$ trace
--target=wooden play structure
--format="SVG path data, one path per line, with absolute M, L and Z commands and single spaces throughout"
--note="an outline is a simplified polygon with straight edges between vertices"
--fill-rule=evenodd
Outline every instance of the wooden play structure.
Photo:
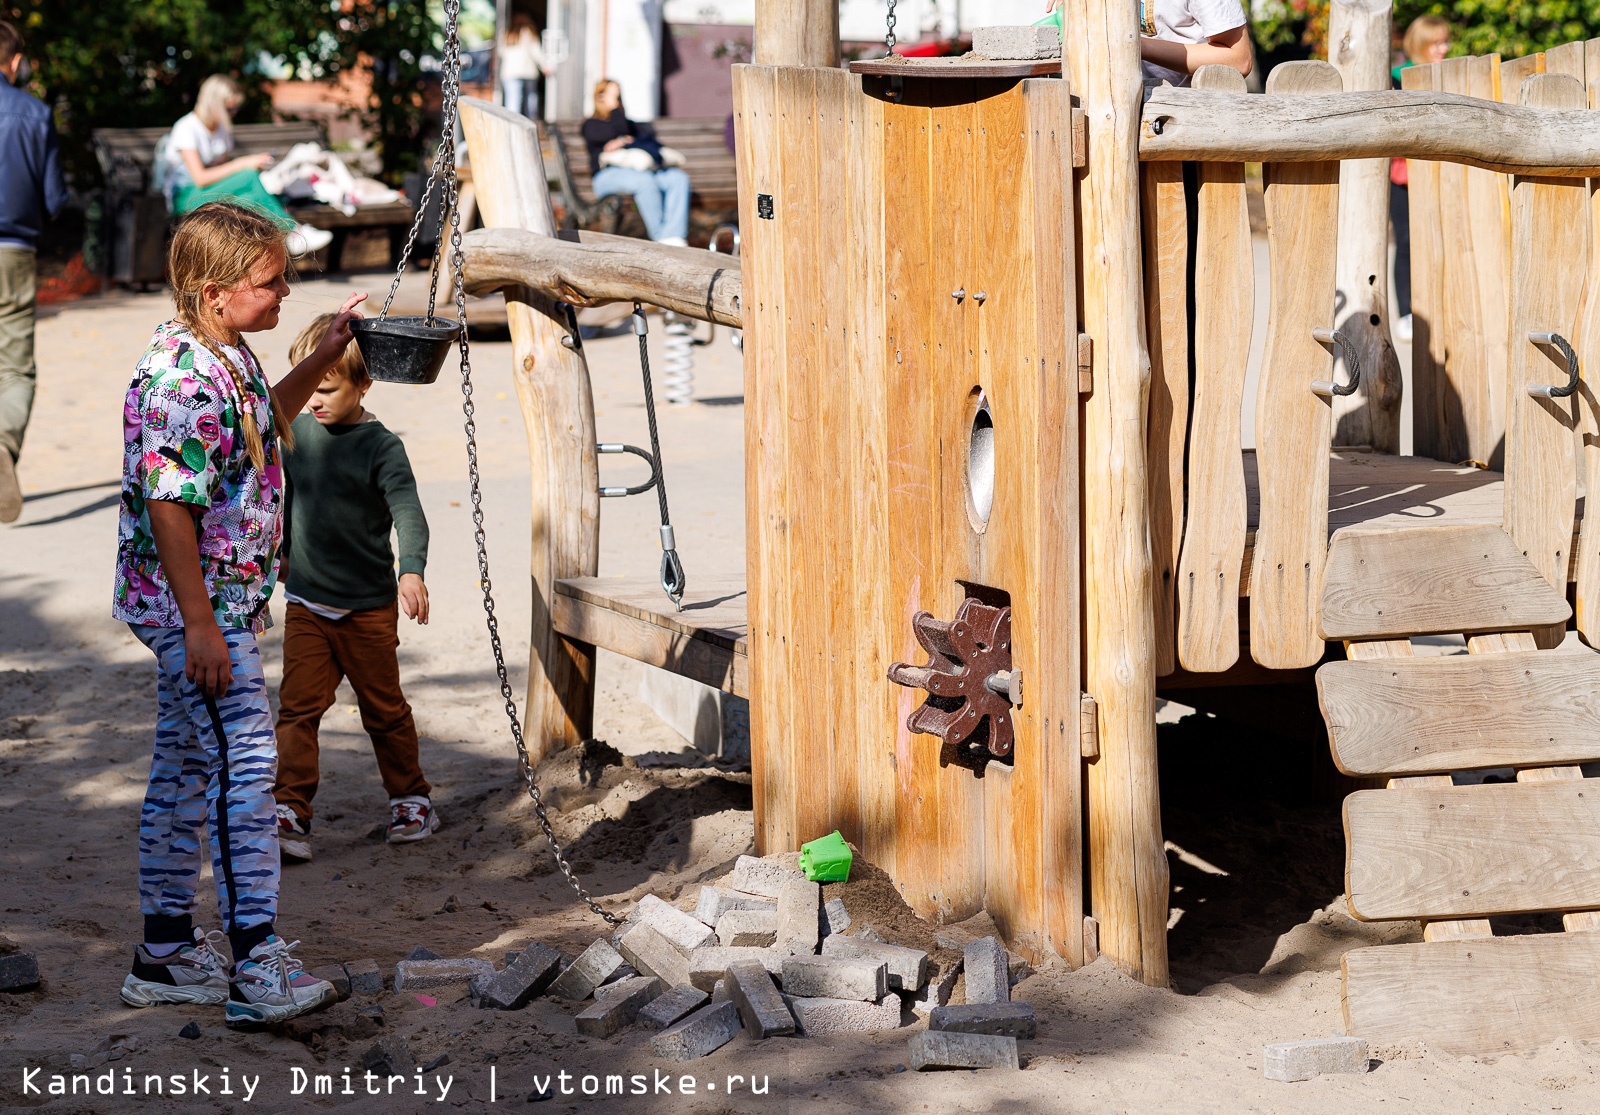
M 1600 41 L 1520 60 L 1460 59 L 1407 71 L 1404 91 L 1349 91 L 1330 63 L 1284 64 L 1254 96 L 1235 72 L 1206 69 L 1189 88 L 1142 88 L 1134 10 L 1121 0 L 1070 0 L 1061 62 L 869 61 L 838 68 L 836 13 L 824 0 L 759 2 L 755 64 L 735 68 L 742 259 L 555 231 L 532 126 L 481 103 L 463 113 L 486 229 L 469 234 L 465 276 L 475 291 L 505 288 L 534 473 L 533 661 L 527 716 L 530 747 L 561 748 L 589 733 L 597 645 L 750 698 L 758 850 L 779 852 L 839 827 L 925 917 L 955 921 L 986 907 L 1016 949 L 1080 964 L 1102 953 L 1147 983 L 1165 984 L 1168 887 L 1154 742 L 1157 692 L 1315 678 L 1339 768 L 1369 783 L 1346 799 L 1349 909 L 1360 919 L 1422 919 L 1424 942 L 1351 951 L 1344 964 L 1345 1016 L 1353 1033 L 1483 1052 L 1600 1035 L 1597 1016 L 1573 990 L 1600 959 L 1599 803 L 1578 764 L 1600 758 L 1600 657 L 1557 645 L 1572 613 L 1586 643 L 1600 635 L 1600 522 L 1579 519 L 1578 492 L 1600 482 L 1600 410 L 1587 371 L 1600 364 L 1599 121 Z M 635 299 L 745 329 L 747 577 L 742 583 L 693 584 L 680 613 L 651 584 L 599 579 L 594 415 L 582 349 L 563 306 Z M 1340 237 L 1341 162 L 1411 158 L 1416 334 L 1412 384 L 1415 456 L 1397 456 L 1401 394 L 1380 298 L 1347 291 L 1382 236 Z M 1271 285 L 1251 452 L 1239 439 L 1256 283 L 1245 175 L 1262 163 Z M 1565 931 L 1495 937 L 1491 917 L 1559 913 Z M 1467 654 L 1414 657 L 1412 636 L 1463 634 Z M 1516 767 L 1515 782 L 1457 786 L 1451 772 Z

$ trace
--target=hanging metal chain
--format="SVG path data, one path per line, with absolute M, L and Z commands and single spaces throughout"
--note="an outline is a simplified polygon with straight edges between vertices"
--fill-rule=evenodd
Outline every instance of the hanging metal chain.
M 464 256 L 462 248 L 455 149 L 460 67 L 459 14 L 462 0 L 444 0 L 447 30 L 442 85 L 444 102 L 443 130 L 439 151 L 444 166 L 445 203 L 449 226 L 450 263 L 454 274 L 454 300 L 459 326 L 464 424 L 468 462 L 472 522 L 487 626 L 502 698 L 518 756 L 519 773 L 534 807 L 535 815 L 556 862 L 568 883 L 589 909 L 613 927 L 621 923 L 617 917 L 597 904 L 575 875 L 554 832 L 535 778 L 510 684 L 496 615 L 487 551 L 478 456 L 463 276 Z
M 896 30 L 897 19 L 896 12 L 897 0 L 887 0 L 886 31 L 885 39 L 886 55 L 892 55 L 897 41 Z

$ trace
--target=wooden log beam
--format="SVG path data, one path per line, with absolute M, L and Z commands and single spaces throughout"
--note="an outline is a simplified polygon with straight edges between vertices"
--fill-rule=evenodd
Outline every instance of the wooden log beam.
M 738 258 L 699 249 L 665 246 L 632 238 L 595 233 L 562 232 L 558 238 L 525 229 L 490 227 L 469 232 L 463 239 L 463 276 L 469 293 L 483 294 L 512 285 L 532 289 L 545 296 L 580 307 L 637 301 L 660 307 L 682 315 L 735 328 L 742 327 L 740 264 Z
M 1161 87 L 1149 91 L 1143 110 L 1138 156 L 1144 161 L 1192 160 L 1284 163 L 1391 157 L 1449 161 L 1506 173 L 1576 178 L 1600 175 L 1600 133 L 1587 110 L 1547 109 L 1492 102 L 1463 95 L 1423 90 L 1348 92 L 1334 96 L 1256 95 Z
M 754 23 L 753 60 L 756 64 L 807 67 L 836 67 L 840 62 L 838 0 L 757 0 Z
M 530 666 L 524 726 L 530 761 L 537 763 L 546 754 L 580 742 L 591 734 L 594 691 L 594 647 L 561 636 L 552 626 L 551 609 L 557 580 L 597 574 L 599 533 L 598 476 L 592 390 L 584 354 L 561 344 L 568 328 L 552 297 L 515 285 L 504 290 L 514 358 L 512 370 L 528 434 L 532 495 Z M 485 222 L 503 230 L 525 230 L 524 235 L 550 237 L 556 229 L 535 125 L 524 117 L 478 99 L 461 98 L 462 125 L 473 154 L 474 185 Z
M 1151 373 L 1146 344 L 1140 250 L 1139 104 L 1142 87 L 1137 16 L 1126 0 L 1067 0 L 1064 69 L 1084 110 L 1088 128 L 1087 165 L 1079 189 L 1082 324 L 1093 343 L 1094 391 L 1084 405 L 1084 460 L 1096 463 L 1093 482 L 1084 484 L 1085 688 L 1098 704 L 1100 755 L 1088 767 L 1087 796 L 1091 895 L 1100 951 L 1142 982 L 1164 986 L 1169 980 L 1166 943 L 1169 877 L 1161 826 L 1155 723 L 1154 579 L 1148 487 L 1148 405 Z

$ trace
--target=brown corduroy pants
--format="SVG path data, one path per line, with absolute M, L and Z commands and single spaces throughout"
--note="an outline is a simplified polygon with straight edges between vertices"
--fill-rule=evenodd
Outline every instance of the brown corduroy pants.
M 283 644 L 284 668 L 276 730 L 279 756 L 274 795 L 277 804 L 288 804 L 303 821 L 312 817 L 311 803 L 319 784 L 319 727 L 321 718 L 333 706 L 339 681 L 347 677 L 356 695 L 362 724 L 371 739 L 382 782 L 390 798 L 430 794 L 431 788 L 420 768 L 418 738 L 412 713 L 400 686 L 397 653 L 398 605 L 355 611 L 339 620 L 325 619 L 299 603 L 288 604 Z

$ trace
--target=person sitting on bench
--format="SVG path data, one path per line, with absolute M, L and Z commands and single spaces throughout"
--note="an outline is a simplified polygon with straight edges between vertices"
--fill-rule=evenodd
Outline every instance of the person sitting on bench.
M 229 158 L 233 149 L 231 118 L 243 98 L 237 84 L 227 75 L 215 74 L 203 81 L 193 111 L 180 118 L 158 148 L 156 163 L 157 184 L 167 199 L 169 209 L 174 216 L 184 215 L 211 201 L 230 201 L 260 212 L 288 231 L 287 244 L 290 255 L 299 256 L 318 251 L 332 241 L 332 232 L 294 221 L 277 198 L 262 184 L 260 172 L 274 160 L 272 155 L 264 153 Z
M 597 198 L 625 192 L 633 197 L 651 239 L 662 244 L 685 246 L 688 228 L 691 181 L 683 169 L 663 165 L 663 149 L 650 126 L 629 120 L 624 113 L 619 83 L 609 78 L 597 83 L 594 90 L 594 114 L 583 123 L 582 132 L 590 157 L 593 190 Z

